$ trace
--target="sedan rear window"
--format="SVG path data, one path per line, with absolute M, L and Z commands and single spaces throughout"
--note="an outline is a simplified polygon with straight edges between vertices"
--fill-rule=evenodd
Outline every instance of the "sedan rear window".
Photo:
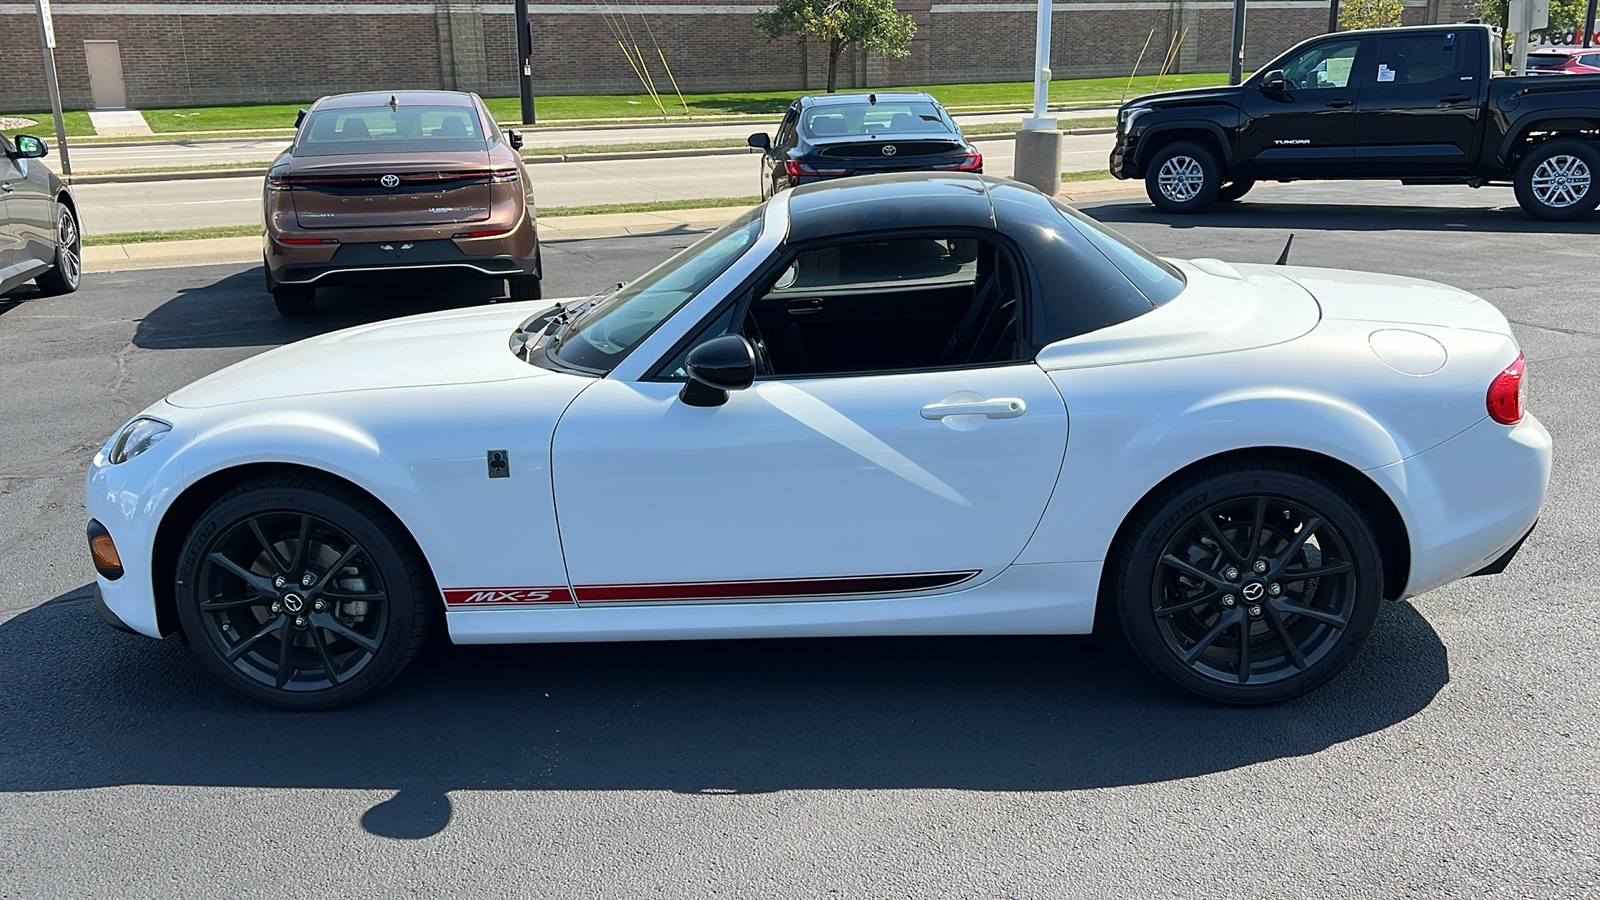
M 1528 64 L 1535 67 L 1557 67 L 1567 62 L 1570 57 L 1566 54 L 1534 54 L 1530 53 L 1527 58 Z
M 802 128 L 809 137 L 820 138 L 875 135 L 930 134 L 954 132 L 956 128 L 935 104 L 923 101 L 885 102 L 875 104 L 863 103 L 856 105 L 825 105 L 808 108 L 802 118 Z
M 417 105 L 392 107 L 386 105 L 375 107 L 351 107 L 322 109 L 312 112 L 302 127 L 293 152 L 297 156 L 316 156 L 416 151 L 433 152 L 481 151 L 487 149 L 488 141 L 476 110 L 470 107 Z

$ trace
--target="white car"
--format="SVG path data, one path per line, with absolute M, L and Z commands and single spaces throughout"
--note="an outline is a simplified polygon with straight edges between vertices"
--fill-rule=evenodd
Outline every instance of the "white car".
M 208 668 L 247 695 L 290 708 L 326 707 L 369 695 L 393 679 L 439 624 L 457 644 L 865 635 L 1076 634 L 1116 617 L 1143 661 L 1175 684 L 1220 701 L 1257 704 L 1297 696 L 1334 677 L 1363 645 L 1381 604 L 1504 566 L 1536 523 L 1551 468 L 1551 437 L 1523 407 L 1523 358 L 1504 317 L 1483 299 L 1433 282 L 1321 269 L 1163 261 L 1024 185 L 978 175 L 873 176 L 783 191 L 624 287 L 552 308 L 515 304 L 433 314 L 351 328 L 267 352 L 179 390 L 120 429 L 92 461 L 86 496 L 101 611 L 113 625 L 154 637 L 182 633 Z

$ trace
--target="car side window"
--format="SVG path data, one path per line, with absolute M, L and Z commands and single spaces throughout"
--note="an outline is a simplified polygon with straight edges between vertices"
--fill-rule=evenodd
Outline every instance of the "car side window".
M 796 139 L 795 123 L 798 117 L 798 110 L 792 106 L 786 113 L 778 131 L 774 145 L 778 147 L 788 147 L 795 143 Z
M 1581 65 L 1596 67 L 1600 67 L 1600 53 L 1594 53 L 1581 56 L 1578 61 Z
M 1286 81 L 1293 89 L 1302 90 L 1340 89 L 1348 86 L 1360 44 L 1360 39 L 1343 41 L 1332 41 L 1320 43 L 1297 54 L 1287 61 L 1282 68 Z
M 974 237 L 934 235 L 844 242 L 800 250 L 770 285 L 755 292 L 739 331 L 755 345 L 765 375 L 782 378 L 851 373 L 878 373 L 1013 362 L 1019 358 L 1019 277 L 1014 258 L 998 243 Z
M 1380 87 L 1391 84 L 1396 86 L 1428 84 L 1458 80 L 1463 66 L 1465 54 L 1461 52 L 1462 40 L 1454 33 L 1436 33 L 1385 37 L 1380 40 L 1377 65 L 1373 81 Z

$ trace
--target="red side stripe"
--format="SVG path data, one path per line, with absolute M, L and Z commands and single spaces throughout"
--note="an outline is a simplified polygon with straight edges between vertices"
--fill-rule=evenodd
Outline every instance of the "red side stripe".
M 957 584 L 979 574 L 974 571 L 821 578 L 691 583 L 583 585 L 576 586 L 579 603 L 701 600 L 804 597 L 849 594 L 870 594 L 925 590 Z

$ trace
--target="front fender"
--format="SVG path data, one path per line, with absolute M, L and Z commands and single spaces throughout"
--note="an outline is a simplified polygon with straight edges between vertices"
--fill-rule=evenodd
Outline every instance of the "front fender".
M 1177 131 L 1202 131 L 1211 135 L 1223 154 L 1223 162 L 1230 166 L 1236 161 L 1233 143 L 1221 125 L 1214 121 L 1198 118 L 1185 118 L 1155 122 L 1146 126 L 1136 137 L 1137 145 L 1134 160 L 1137 177 L 1142 177 L 1153 147 L 1160 146 L 1154 139 L 1165 133 Z

